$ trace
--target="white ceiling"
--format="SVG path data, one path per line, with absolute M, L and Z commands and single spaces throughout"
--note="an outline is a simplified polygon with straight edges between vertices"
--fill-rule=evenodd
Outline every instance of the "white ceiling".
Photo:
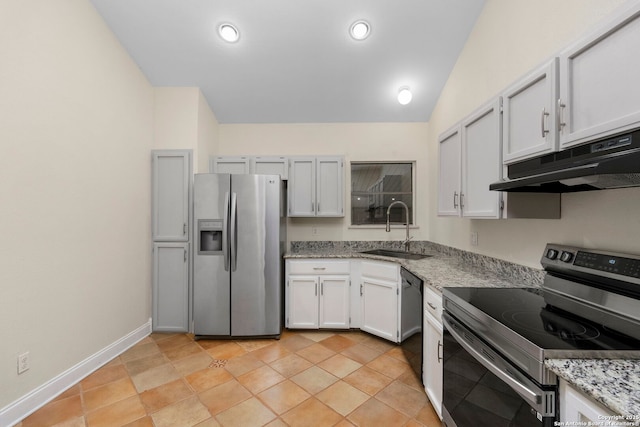
M 90 0 L 154 86 L 195 86 L 200 88 L 220 123 L 316 123 L 339 122 L 423 122 L 428 120 L 443 86 L 482 8 L 484 0 Z M 358 19 L 367 19 L 373 29 L 365 41 L 354 41 L 348 34 L 348 27 Z M 217 27 L 224 22 L 231 22 L 239 28 L 242 37 L 236 44 L 225 43 L 217 34 Z M 404 107 L 396 99 L 399 86 L 410 86 L 414 100 Z

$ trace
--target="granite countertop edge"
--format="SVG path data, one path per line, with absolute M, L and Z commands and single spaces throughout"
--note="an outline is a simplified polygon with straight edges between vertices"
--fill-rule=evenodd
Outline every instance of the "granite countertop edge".
M 640 416 L 640 360 L 632 359 L 546 359 L 545 366 L 577 389 L 614 412 L 624 417 L 635 417 Z M 633 425 L 640 424 L 638 419 L 632 419 Z

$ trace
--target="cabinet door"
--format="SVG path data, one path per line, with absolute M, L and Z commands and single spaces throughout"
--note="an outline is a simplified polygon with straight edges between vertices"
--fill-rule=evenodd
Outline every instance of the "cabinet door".
M 251 173 L 256 174 L 279 175 L 283 181 L 288 179 L 288 159 L 285 157 L 256 157 L 251 160 Z
M 500 97 L 482 107 L 462 122 L 462 187 L 460 202 L 463 216 L 473 218 L 500 218 L 500 212 L 501 192 L 489 191 L 489 184 L 501 180 L 502 163 L 500 158 L 501 142 L 501 128 Z
M 343 328 L 348 329 L 350 326 L 349 318 L 350 314 L 350 292 L 349 285 L 350 283 L 349 276 L 320 276 L 320 309 L 319 326 L 322 328 Z
M 546 153 L 557 151 L 558 145 L 558 138 L 556 122 L 556 102 L 558 95 L 558 86 L 557 79 L 558 61 L 556 57 L 553 60 L 543 65 L 503 92 L 503 144 L 502 149 L 503 163 L 507 164 Z
M 301 158 L 290 159 L 290 163 L 288 191 L 289 216 L 294 217 L 303 216 L 315 216 L 316 210 L 315 202 L 316 198 L 316 164 L 314 156 Z
M 439 171 L 438 204 L 438 216 L 459 216 L 460 212 L 459 206 L 459 202 L 461 183 L 461 172 L 460 168 L 461 162 L 461 137 L 460 126 L 458 125 L 442 134 L 439 139 Z
M 154 331 L 173 332 L 188 332 L 188 243 L 154 243 L 153 270 L 153 303 L 152 322 Z
M 288 285 L 288 310 L 287 325 L 289 328 L 312 329 L 317 329 L 319 325 L 319 281 L 317 276 L 289 276 Z
M 153 150 L 152 155 L 152 199 L 152 237 L 154 241 L 189 241 L 189 194 L 191 171 L 191 160 L 190 151 L 184 150 Z
M 363 277 L 362 280 L 362 324 L 361 329 L 372 334 L 397 343 L 399 339 L 398 322 L 398 283 L 384 281 Z
M 423 382 L 425 386 L 425 391 L 427 395 L 438 415 L 442 419 L 443 369 L 443 345 L 442 341 L 443 337 L 443 329 L 442 324 L 436 321 L 432 316 L 425 314 L 424 319 L 423 350 Z
M 575 389 L 564 380 L 560 380 L 560 421 L 564 423 L 577 423 L 574 425 L 607 425 L 602 422 L 615 414 L 603 406 Z
M 342 158 L 331 157 L 333 158 L 318 158 L 316 165 L 317 170 L 316 175 L 316 216 L 337 217 L 344 216 L 343 203 L 343 180 L 344 170 Z
M 247 157 L 224 157 L 214 157 L 211 162 L 210 167 L 211 173 L 244 174 L 250 174 L 250 159 Z
M 632 6 L 560 54 L 560 102 L 563 106 L 559 111 L 560 127 L 560 141 L 563 148 L 579 144 L 596 137 L 602 137 L 627 130 L 640 125 L 640 80 L 637 73 L 640 68 L 640 57 L 637 53 L 640 48 L 640 3 L 635 2 Z

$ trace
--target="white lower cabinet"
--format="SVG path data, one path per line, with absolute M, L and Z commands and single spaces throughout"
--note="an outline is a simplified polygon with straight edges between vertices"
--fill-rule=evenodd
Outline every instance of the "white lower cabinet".
M 288 259 L 286 263 L 286 327 L 293 329 L 340 329 L 357 328 L 395 343 L 401 342 L 401 290 L 400 265 L 390 262 L 360 260 L 302 259 Z
M 315 260 L 288 260 L 286 264 L 287 273 L 286 306 L 286 327 L 294 329 L 316 329 L 320 328 L 345 329 L 350 328 L 350 288 L 349 261 Z
M 320 296 L 319 303 L 320 307 L 319 320 L 319 324 L 320 328 L 328 328 L 345 329 L 350 327 L 349 317 L 350 309 L 349 311 L 350 300 L 349 298 L 350 276 L 320 276 Z
M 153 300 L 152 321 L 153 331 L 166 332 L 185 332 L 189 330 L 188 324 L 189 314 L 188 310 L 189 304 L 189 287 L 188 258 L 189 243 L 173 242 L 155 242 L 153 246 Z
M 442 308 L 441 295 L 425 287 L 424 290 L 424 312 L 423 335 L 423 383 L 425 387 L 425 391 L 427 395 L 438 415 L 442 419 L 443 374 L 443 326 L 441 320 Z
M 566 425 L 568 423 L 577 423 L 574 425 L 606 425 L 606 420 L 615 415 L 614 413 L 599 403 L 580 392 L 563 380 L 560 380 L 560 421 Z
M 319 326 L 319 313 L 318 292 L 319 276 L 290 276 L 287 283 L 288 307 L 286 323 L 288 327 L 292 328 L 307 329 L 317 329 Z
M 362 277 L 362 324 L 361 329 L 372 334 L 389 340 L 394 342 L 398 342 L 398 313 L 397 306 L 398 296 L 396 292 L 399 286 L 395 283 Z
M 397 264 L 382 262 L 362 261 L 361 266 L 361 325 L 360 329 L 367 332 L 394 342 L 399 342 L 400 320 L 400 269 Z

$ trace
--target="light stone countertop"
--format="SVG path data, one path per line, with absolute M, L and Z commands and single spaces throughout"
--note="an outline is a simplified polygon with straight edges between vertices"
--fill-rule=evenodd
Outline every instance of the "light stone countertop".
M 369 259 L 396 263 L 402 266 L 423 280 L 425 284 L 441 292 L 444 287 L 539 287 L 541 283 L 540 273 L 524 267 L 519 271 L 505 271 L 505 269 L 481 266 L 455 256 L 445 254 L 432 250 L 425 250 L 423 253 L 431 256 L 420 260 L 411 260 L 366 254 L 348 249 L 318 249 L 295 253 L 289 253 L 284 257 L 288 259 L 332 258 L 339 259 Z M 528 276 L 529 270 L 533 271 L 533 275 Z M 519 267 L 512 263 L 513 268 Z
M 545 365 L 563 379 L 588 396 L 601 403 L 614 412 L 625 417 L 640 416 L 640 360 L 614 359 L 549 359 L 545 361 Z M 639 419 L 633 419 L 633 425 L 638 425 Z

